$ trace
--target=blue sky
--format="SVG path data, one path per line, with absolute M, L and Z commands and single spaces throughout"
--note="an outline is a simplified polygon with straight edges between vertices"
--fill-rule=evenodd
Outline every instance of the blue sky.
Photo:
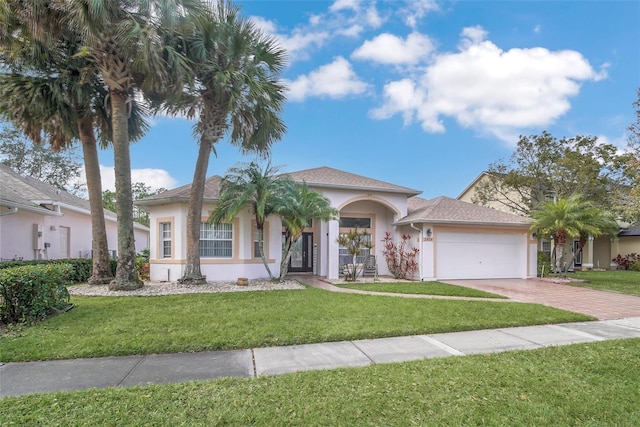
M 510 156 L 520 134 L 531 135 L 547 130 L 557 137 L 592 135 L 622 148 L 626 146 L 626 127 L 635 120 L 633 106 L 640 83 L 640 1 L 376 1 L 338 0 L 332 1 L 241 1 L 236 4 L 265 32 L 277 38 L 289 53 L 289 62 L 283 76 L 290 90 L 283 117 L 289 131 L 272 149 L 272 163 L 288 171 L 327 166 L 421 190 L 423 197 L 456 196 L 491 163 Z M 192 134 L 192 123 L 180 118 L 153 117 L 153 126 L 144 139 L 131 146 L 132 179 L 154 187 L 170 188 L 191 183 L 198 145 Z M 225 140 L 217 145 L 218 156 L 211 158 L 208 175 L 223 175 L 228 168 L 253 157 L 244 157 Z M 113 186 L 108 169 L 114 165 L 111 150 L 100 154 L 106 188 Z

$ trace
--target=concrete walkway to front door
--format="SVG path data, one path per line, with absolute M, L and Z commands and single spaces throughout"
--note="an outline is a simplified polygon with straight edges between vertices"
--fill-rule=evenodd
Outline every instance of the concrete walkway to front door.
M 600 320 L 606 320 L 633 317 L 640 317 L 640 297 L 596 290 L 532 279 L 484 279 L 482 280 L 443 280 L 442 282 L 476 289 L 505 296 L 513 300 L 541 304 L 593 316 Z

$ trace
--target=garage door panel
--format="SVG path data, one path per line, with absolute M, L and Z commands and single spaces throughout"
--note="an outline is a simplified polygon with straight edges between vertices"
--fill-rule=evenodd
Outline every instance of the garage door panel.
M 443 279 L 506 278 L 522 277 L 525 270 L 526 249 L 522 235 L 509 234 L 465 233 L 446 232 L 438 234 L 436 244 L 436 277 Z

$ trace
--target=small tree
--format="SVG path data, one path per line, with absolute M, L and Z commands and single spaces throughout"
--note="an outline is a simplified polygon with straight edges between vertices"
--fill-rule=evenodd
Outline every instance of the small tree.
M 359 273 L 361 273 L 364 266 L 357 263 L 357 257 L 364 250 L 373 248 L 369 233 L 365 231 L 360 232 L 357 227 L 347 233 L 341 234 L 337 239 L 337 243 L 342 246 L 346 247 L 348 253 L 352 258 L 352 263 L 346 265 L 345 279 L 348 281 L 355 281 Z
M 400 244 L 396 244 L 393 240 L 390 233 L 386 232 L 383 240 L 384 246 L 383 254 L 390 272 L 397 279 L 404 279 L 413 278 L 414 273 L 418 270 L 419 266 L 416 260 L 419 249 L 415 248 L 405 250 L 412 236 L 403 233 Z
M 311 219 L 319 219 L 327 221 L 333 219 L 338 216 L 338 211 L 331 207 L 330 201 L 320 193 L 309 188 L 306 183 L 300 184 L 288 180 L 283 186 L 283 192 L 276 210 L 282 221 L 284 231 L 283 236 L 282 254 L 279 279 L 283 280 L 288 271 L 294 243 L 298 241 L 302 235 L 305 228 Z

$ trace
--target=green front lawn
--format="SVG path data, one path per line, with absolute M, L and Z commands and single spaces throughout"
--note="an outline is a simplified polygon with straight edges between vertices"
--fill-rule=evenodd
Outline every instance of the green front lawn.
M 640 272 L 632 271 L 578 271 L 569 276 L 579 279 L 586 280 L 586 282 L 573 282 L 568 284 L 575 286 L 586 287 L 600 290 L 617 292 L 631 295 L 640 296 Z
M 426 282 L 379 282 L 365 283 L 343 284 L 337 285 L 338 287 L 352 289 L 390 293 L 415 294 L 445 296 L 474 297 L 477 298 L 498 298 L 502 299 L 506 297 L 465 287 L 447 284 L 435 281 L 430 281 Z
M 72 297 L 75 308 L 64 314 L 53 317 L 42 323 L 0 339 L 0 356 L 3 362 L 140 354 L 247 348 L 397 336 L 515 326 L 593 320 L 587 316 L 540 305 L 509 302 L 438 300 L 336 293 L 313 288 L 302 290 L 159 296 L 153 297 Z
M 0 400 L 2 426 L 45 425 L 83 426 L 96 425 L 179 425 L 200 426 L 223 425 L 269 425 L 288 426 L 327 425 L 355 426 L 368 425 L 408 426 L 412 425 L 569 426 L 637 426 L 640 419 L 640 338 L 497 354 L 445 358 L 404 363 L 375 365 L 369 367 L 306 372 L 253 379 L 226 379 L 202 382 L 31 395 Z

